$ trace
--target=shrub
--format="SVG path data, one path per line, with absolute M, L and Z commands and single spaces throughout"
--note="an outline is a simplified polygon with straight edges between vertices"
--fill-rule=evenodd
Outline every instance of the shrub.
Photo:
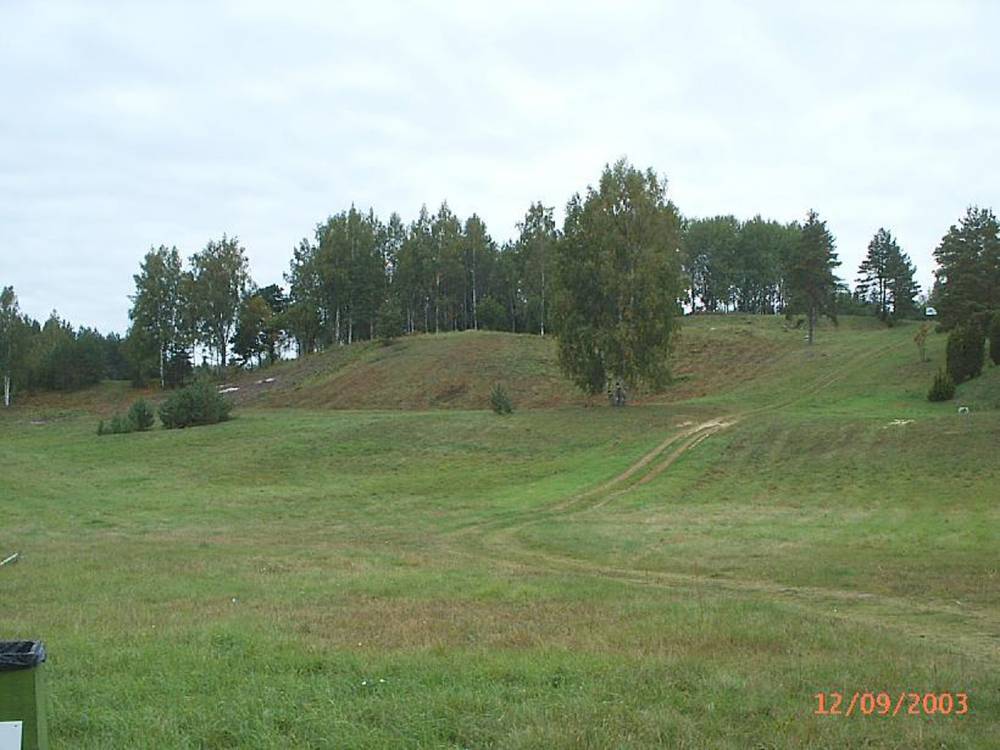
M 947 344 L 946 365 L 948 373 L 956 385 L 979 375 L 983 369 L 985 335 L 981 326 L 970 324 L 955 327 L 949 335 Z
M 947 372 L 940 370 L 935 377 L 931 387 L 928 393 L 928 400 L 934 402 L 939 402 L 951 400 L 954 396 L 956 391 L 956 386 L 954 382 Z
M 994 364 L 1000 365 L 1000 311 L 996 311 L 993 315 L 991 319 L 989 331 L 989 342 L 990 356 Z
M 103 420 L 99 421 L 97 432 L 98 436 L 127 433 L 133 431 L 129 419 L 116 413 L 107 423 Z
M 153 426 L 155 419 L 153 411 L 145 400 L 141 399 L 131 405 L 128 415 L 128 419 L 132 428 L 137 431 L 144 431 L 148 430 Z
M 502 384 L 498 383 L 494 385 L 490 395 L 490 402 L 492 410 L 497 414 L 502 415 L 511 414 L 513 411 L 513 404 L 509 394 L 506 389 Z
M 406 323 L 402 308 L 394 295 L 384 302 L 378 310 L 376 317 L 376 334 L 382 346 L 389 346 L 395 339 L 403 334 Z
M 232 406 L 230 402 L 223 397 L 211 383 L 202 381 L 173 392 L 159 407 L 159 417 L 164 427 L 168 429 L 182 428 L 190 426 L 214 424 L 229 419 Z

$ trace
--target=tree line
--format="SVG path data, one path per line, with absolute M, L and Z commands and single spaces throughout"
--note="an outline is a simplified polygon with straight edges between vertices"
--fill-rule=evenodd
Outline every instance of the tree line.
M 94 384 L 105 378 L 122 379 L 128 377 L 128 363 L 123 339 L 115 333 L 103 335 L 95 329 L 84 327 L 75 329 L 55 312 L 43 323 L 21 312 L 15 290 L 9 286 L 0 289 L 0 383 L 4 406 L 9 406 L 14 390 L 73 390 Z
M 372 210 L 348 209 L 330 216 L 295 246 L 282 282 L 259 286 L 251 279 L 246 251 L 235 236 L 214 240 L 185 260 L 175 246 L 150 248 L 135 275 L 128 334 L 123 338 L 68 326 L 55 315 L 42 326 L 18 313 L 14 291 L 6 288 L 0 311 L 0 366 L 6 382 L 22 389 L 75 388 L 105 377 L 128 377 L 169 387 L 191 379 L 196 351 L 216 366 L 258 366 L 275 361 L 292 348 L 300 355 L 356 341 L 418 333 L 486 329 L 545 335 L 558 329 L 561 341 L 584 358 L 614 359 L 640 361 L 639 348 L 626 352 L 613 342 L 634 335 L 621 326 L 645 319 L 644 350 L 662 355 L 670 319 L 683 311 L 803 314 L 811 338 L 819 316 L 864 311 L 888 320 L 918 314 L 913 264 L 889 231 L 881 228 L 870 243 L 853 291 L 835 274 L 839 264 L 833 236 L 819 215 L 811 211 L 803 222 L 781 223 L 758 216 L 742 221 L 732 216 L 685 219 L 665 196 L 665 180 L 622 161 L 605 169 L 597 186 L 570 198 L 562 227 L 557 227 L 552 207 L 531 203 L 511 241 L 496 242 L 478 215 L 462 219 L 445 202 L 433 213 L 424 206 L 409 224 L 394 212 L 385 221 Z M 995 309 L 998 285 L 982 269 L 982 232 L 997 234 L 991 212 L 974 209 L 945 236 L 936 252 L 939 268 L 932 299 L 939 304 L 943 323 L 972 310 Z M 609 330 L 617 314 L 618 334 L 596 336 L 595 321 L 605 319 Z M 657 265 L 650 265 L 649 247 L 657 247 Z M 657 295 L 644 292 L 655 278 Z M 597 369 L 582 379 L 593 382 Z

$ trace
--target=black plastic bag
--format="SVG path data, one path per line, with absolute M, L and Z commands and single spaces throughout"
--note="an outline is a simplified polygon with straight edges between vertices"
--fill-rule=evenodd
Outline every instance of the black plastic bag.
M 46 652 L 42 641 L 0 641 L 0 672 L 32 668 L 46 660 Z

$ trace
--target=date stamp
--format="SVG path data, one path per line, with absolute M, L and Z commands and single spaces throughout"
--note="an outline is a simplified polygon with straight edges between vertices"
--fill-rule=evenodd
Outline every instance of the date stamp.
M 849 717 L 854 715 L 883 717 L 904 715 L 915 716 L 962 716 L 969 713 L 969 698 L 966 692 L 906 692 L 892 693 L 884 691 L 878 692 L 856 692 L 849 694 L 836 691 L 814 693 L 817 705 L 813 715 L 826 716 L 840 716 Z

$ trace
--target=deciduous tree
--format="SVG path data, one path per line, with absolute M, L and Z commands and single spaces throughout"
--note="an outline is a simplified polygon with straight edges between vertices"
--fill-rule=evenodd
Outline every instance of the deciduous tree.
M 191 257 L 190 303 L 201 341 L 208 349 L 217 353 L 221 367 L 225 367 L 227 363 L 228 345 L 234 330 L 240 303 L 251 283 L 245 251 L 236 237 L 229 238 L 224 235 L 220 241 L 210 240 L 203 251 Z
M 558 245 L 556 275 L 559 302 L 558 317 L 559 357 L 563 369 L 581 387 L 592 394 L 605 389 L 618 391 L 643 381 L 655 387 L 662 385 L 668 376 L 667 359 L 678 306 L 679 282 L 679 215 L 666 196 L 666 183 L 651 170 L 639 171 L 623 160 L 605 168 L 597 187 L 589 187 L 584 196 L 576 195 L 568 202 L 563 239 Z

